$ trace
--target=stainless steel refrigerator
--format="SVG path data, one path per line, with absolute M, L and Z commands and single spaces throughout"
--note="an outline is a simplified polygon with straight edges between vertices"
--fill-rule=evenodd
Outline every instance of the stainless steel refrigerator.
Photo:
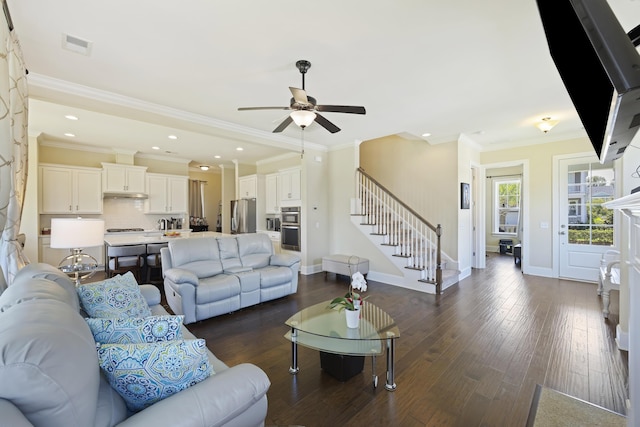
M 256 199 L 241 199 L 231 201 L 231 234 L 254 233 L 256 232 Z

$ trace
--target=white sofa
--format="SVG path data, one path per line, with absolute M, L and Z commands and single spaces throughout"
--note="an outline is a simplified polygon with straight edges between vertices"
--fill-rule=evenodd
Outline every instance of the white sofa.
M 270 386 L 269 379 L 261 369 L 251 364 L 241 364 L 229 367 L 208 350 L 208 359 L 215 373 L 206 379 L 156 403 L 134 414 L 128 412 L 122 397 L 110 385 L 100 371 L 94 336 L 80 312 L 79 300 L 73 282 L 55 268 L 46 264 L 30 264 L 19 271 L 11 285 L 0 296 L 0 425 L 16 427 L 29 426 L 63 427 L 158 426 L 263 426 L 267 411 L 267 391 Z M 167 315 L 166 311 L 160 304 L 160 292 L 154 285 L 141 285 L 140 290 L 147 301 L 153 315 Z M 195 337 L 182 325 L 183 338 L 190 339 Z
M 250 233 L 227 237 L 198 237 L 172 240 L 166 248 L 162 248 L 161 253 L 165 295 L 168 303 L 174 313 L 184 315 L 186 324 L 228 313 L 262 302 L 286 296 L 297 292 L 300 257 L 292 253 L 275 254 L 272 242 L 267 234 L 260 233 Z

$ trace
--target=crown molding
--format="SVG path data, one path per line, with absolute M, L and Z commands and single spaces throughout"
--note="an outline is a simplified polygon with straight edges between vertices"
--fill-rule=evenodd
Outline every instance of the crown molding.
M 301 143 L 298 139 L 250 128 L 202 115 L 154 103 L 149 102 L 70 82 L 35 73 L 29 73 L 29 85 L 94 101 L 145 112 L 207 127 L 214 129 L 219 129 L 271 142 L 281 148 L 289 149 L 298 147 Z M 316 150 L 326 150 L 327 146 L 305 141 L 305 145 Z

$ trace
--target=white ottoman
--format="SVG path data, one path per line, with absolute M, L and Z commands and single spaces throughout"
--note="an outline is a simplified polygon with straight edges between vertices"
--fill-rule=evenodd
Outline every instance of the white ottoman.
M 322 269 L 325 273 L 325 280 L 328 272 L 336 274 L 350 276 L 358 271 L 366 277 L 369 270 L 369 260 L 355 255 L 334 254 L 322 257 Z

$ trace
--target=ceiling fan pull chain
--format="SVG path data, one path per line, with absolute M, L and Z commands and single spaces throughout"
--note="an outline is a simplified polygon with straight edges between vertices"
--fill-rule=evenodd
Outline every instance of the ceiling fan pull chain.
M 301 159 L 303 159 L 304 153 L 304 127 L 301 127 Z

